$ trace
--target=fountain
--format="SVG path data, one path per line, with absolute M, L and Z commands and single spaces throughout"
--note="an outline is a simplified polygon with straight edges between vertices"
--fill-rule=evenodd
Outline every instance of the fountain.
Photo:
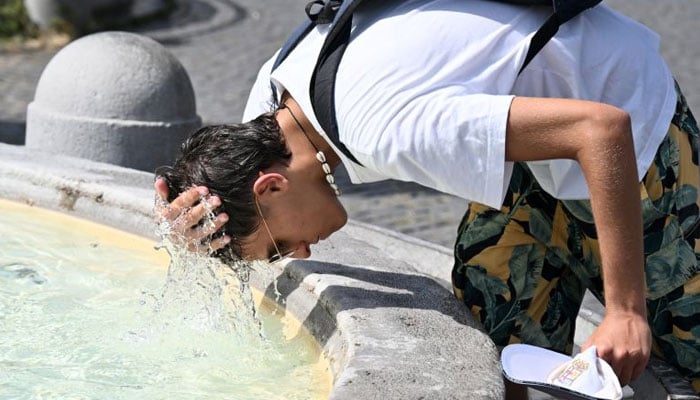
M 333 378 L 329 398 L 336 400 L 371 398 L 430 398 L 501 399 L 504 395 L 497 350 L 489 338 L 453 296 L 445 277 L 445 267 L 452 264 L 450 253 L 441 247 L 351 220 L 342 230 L 314 248 L 314 257 L 308 260 L 293 260 L 252 273 L 249 283 L 267 298 L 276 301 L 275 312 L 278 317 L 293 316 L 316 340 Z M 130 80 L 122 77 L 139 76 L 142 71 L 177 70 L 176 67 L 152 66 L 149 62 L 177 62 L 171 57 L 131 57 L 117 68 L 106 69 L 113 78 L 96 73 L 86 66 L 67 67 L 58 62 L 47 65 L 48 80 L 42 75 L 35 100 L 30 106 L 27 123 L 27 146 L 0 145 L 0 198 L 96 222 L 156 242 L 154 212 L 151 166 L 132 162 L 148 160 L 149 156 L 170 154 L 165 148 L 142 144 L 137 138 L 154 143 L 178 143 L 188 124 L 198 120 L 190 107 L 179 119 L 173 101 L 195 104 L 193 99 L 172 96 L 139 103 L 148 110 L 134 110 L 128 103 L 110 104 L 111 90 L 117 90 L 124 99 L 135 93 L 147 95 L 160 89 L 139 87 L 132 92 L 123 87 L 131 84 L 167 84 L 168 80 Z M 101 61 L 100 57 L 60 56 L 64 51 L 72 53 L 74 44 L 112 55 L 111 45 L 124 50 L 123 44 L 153 46 L 132 34 L 103 32 L 100 37 L 88 36 L 65 48 L 54 57 L 67 63 Z M 98 78 L 94 85 L 83 83 L 70 85 L 86 75 L 74 76 L 81 71 Z M 58 100 L 53 89 L 45 92 L 44 84 L 64 90 Z M 83 102 L 85 94 L 93 96 L 95 101 Z
M 439 267 L 440 263 L 450 259 L 449 255 L 425 243 L 351 221 L 348 225 L 324 243 L 318 245 L 311 260 L 293 260 L 282 265 L 271 267 L 269 272 L 251 275 L 251 284 L 271 299 L 279 301 L 277 315 L 294 315 L 315 338 L 330 366 L 333 382 L 330 399 L 341 400 L 383 396 L 389 398 L 421 398 L 500 399 L 504 393 L 497 352 L 490 340 L 441 281 L 421 271 Z M 21 146 L 0 144 L 0 198 L 49 209 L 101 223 L 154 241 L 152 174 L 93 161 L 46 153 Z

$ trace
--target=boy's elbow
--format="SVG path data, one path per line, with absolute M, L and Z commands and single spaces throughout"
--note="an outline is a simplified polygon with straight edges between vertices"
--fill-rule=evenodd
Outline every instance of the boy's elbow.
M 589 132 L 595 136 L 593 140 L 611 141 L 615 142 L 632 140 L 632 126 L 630 114 L 626 111 L 617 107 L 601 103 L 596 109 L 591 112 L 589 120 L 591 125 Z

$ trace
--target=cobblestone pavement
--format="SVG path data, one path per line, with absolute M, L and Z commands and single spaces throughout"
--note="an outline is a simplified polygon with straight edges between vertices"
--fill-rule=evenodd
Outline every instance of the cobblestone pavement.
M 205 123 L 232 122 L 240 119 L 248 92 L 259 67 L 281 44 L 286 36 L 305 15 L 303 11 L 306 0 L 179 0 L 181 7 L 167 20 L 159 21 L 137 31 L 161 42 L 179 59 L 190 75 L 196 94 L 199 113 Z M 407 183 L 393 181 L 351 186 L 343 170 L 337 176 L 344 193 L 342 198 L 351 218 L 394 230 L 444 246 L 451 247 L 457 225 L 466 205 L 463 200 Z M 700 47 L 696 40 L 697 32 L 693 25 L 700 20 L 700 2 L 693 0 L 658 1 L 654 0 L 606 0 L 608 4 L 656 30 L 662 36 L 662 50 L 694 109 L 700 110 Z M 35 88 L 43 69 L 57 50 L 0 52 L 0 141 L 23 144 L 26 108 L 33 97 Z

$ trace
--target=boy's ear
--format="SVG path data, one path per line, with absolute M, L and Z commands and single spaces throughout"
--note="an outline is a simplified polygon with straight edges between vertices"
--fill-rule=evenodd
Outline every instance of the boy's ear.
M 260 172 L 258 177 L 255 181 L 253 187 L 253 192 L 260 198 L 267 196 L 281 194 L 285 192 L 288 189 L 289 183 L 288 179 L 283 175 L 275 172 L 266 173 Z

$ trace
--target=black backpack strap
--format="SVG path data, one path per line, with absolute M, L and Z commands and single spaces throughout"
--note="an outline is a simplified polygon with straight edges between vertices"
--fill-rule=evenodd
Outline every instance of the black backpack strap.
M 523 71 L 534 57 L 558 31 L 559 27 L 583 11 L 596 5 L 603 0 L 553 0 L 553 7 L 554 11 L 541 27 L 540 27 L 531 40 L 526 57 L 518 74 Z
M 274 71 L 287 57 L 294 49 L 297 45 L 310 31 L 315 25 L 312 20 L 306 20 L 300 24 L 292 33 L 281 49 L 272 67 L 271 71 Z M 271 88 L 273 95 L 273 100 L 277 106 L 278 104 L 278 95 L 276 87 L 271 81 L 270 83 Z
M 331 23 L 342 3 L 342 0 L 314 0 L 307 3 L 305 9 L 308 19 L 304 20 L 290 35 L 279 52 L 277 57 L 274 62 L 271 71 L 274 71 L 288 56 L 311 30 L 318 24 L 327 24 Z M 277 102 L 277 91 L 275 85 L 271 83 L 271 87 L 274 101 Z
M 311 78 L 310 89 L 311 100 L 315 115 L 328 137 L 345 156 L 358 165 L 362 165 L 340 140 L 335 110 L 335 78 L 343 54 L 349 41 L 352 23 L 353 12 L 362 0 L 346 0 L 337 11 L 336 15 L 319 54 L 315 69 Z
M 319 55 L 311 80 L 310 95 L 313 108 L 316 117 L 328 137 L 345 156 L 357 164 L 362 165 L 352 154 L 340 140 L 335 111 L 335 79 L 342 56 L 349 41 L 352 23 L 352 13 L 363 0 L 313 0 L 305 7 L 310 19 L 296 29 L 280 52 L 273 69 L 283 61 L 301 39 L 317 24 L 325 24 L 332 20 L 331 26 Z M 557 32 L 560 26 L 583 11 L 596 5 L 603 0 L 551 0 L 554 11 L 532 38 L 526 57 L 519 73 L 523 71 L 534 57 Z M 525 0 L 495 0 L 520 4 L 537 4 L 543 1 Z M 276 100 L 276 90 L 273 84 L 272 88 Z M 317 12 L 312 12 L 315 6 Z

